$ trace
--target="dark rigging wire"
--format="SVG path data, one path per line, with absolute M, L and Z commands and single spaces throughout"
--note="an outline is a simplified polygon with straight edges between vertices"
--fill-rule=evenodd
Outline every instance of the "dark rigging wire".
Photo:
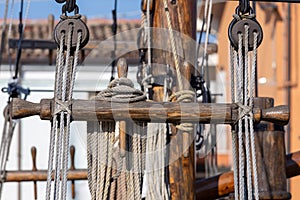
M 112 60 L 111 73 L 111 77 L 110 81 L 111 81 L 115 79 L 114 76 L 115 69 L 116 63 L 115 59 L 116 55 L 116 42 L 117 26 L 117 0 L 115 0 L 114 5 L 114 9 L 112 11 L 112 16 L 113 20 L 112 29 L 114 45 L 114 48 L 112 52 L 111 53 Z
M 23 38 L 23 8 L 24 0 L 21 0 L 19 16 L 19 28 L 18 26 L 19 35 L 18 48 L 16 61 L 15 68 L 15 74 L 13 78 L 13 79 L 17 79 L 18 78 L 19 68 L 20 61 L 21 57 L 22 49 L 21 47 Z

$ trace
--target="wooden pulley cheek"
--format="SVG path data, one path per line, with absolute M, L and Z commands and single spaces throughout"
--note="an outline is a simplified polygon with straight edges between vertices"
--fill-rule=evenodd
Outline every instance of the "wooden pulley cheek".
M 248 25 L 249 27 L 249 36 L 248 45 L 249 51 L 253 50 L 254 46 L 254 35 L 255 31 L 258 35 L 257 40 L 257 47 L 260 45 L 263 39 L 263 33 L 262 29 L 260 25 L 256 19 L 252 19 L 244 18 L 246 19 L 236 20 L 238 19 L 233 19 L 229 26 L 228 33 L 229 38 L 232 46 L 237 50 L 239 45 L 239 34 L 241 34 L 245 35 L 245 26 Z M 244 41 L 243 43 L 243 48 L 244 46 Z
M 81 32 L 82 36 L 80 45 L 80 49 L 82 48 L 88 43 L 89 39 L 89 32 L 88 28 L 84 22 L 79 18 L 81 17 L 65 17 L 67 18 L 61 20 L 56 26 L 54 30 L 54 39 L 58 46 L 60 46 L 61 38 L 61 37 L 63 33 L 65 34 L 65 38 L 63 48 L 67 49 L 68 36 L 68 32 L 72 30 L 71 47 L 74 51 L 76 48 L 78 37 L 79 32 Z

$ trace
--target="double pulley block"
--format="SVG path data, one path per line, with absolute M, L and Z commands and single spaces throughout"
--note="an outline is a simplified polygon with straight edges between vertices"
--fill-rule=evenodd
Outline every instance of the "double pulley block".
M 59 3 L 62 3 L 67 2 L 65 3 L 67 4 L 63 5 L 61 19 L 54 29 L 54 39 L 58 46 L 62 45 L 61 44 L 62 34 L 68 35 L 68 34 L 71 30 L 71 40 L 68 40 L 68 38 L 65 38 L 63 42 L 63 47 L 65 50 L 67 49 L 68 41 L 71 41 L 71 50 L 75 50 L 77 45 L 79 33 L 81 33 L 81 39 L 79 48 L 81 49 L 88 43 L 89 39 L 89 31 L 87 26 L 85 22 L 81 19 L 81 15 L 77 13 L 79 13 L 79 9 L 77 5 L 75 0 L 55 0 Z M 69 12 L 74 12 L 74 16 L 68 16 L 66 12 L 71 13 Z
M 256 47 L 258 47 L 261 43 L 263 39 L 263 32 L 261 27 L 259 23 L 256 19 L 254 14 L 252 8 L 250 8 L 244 12 L 242 11 L 241 11 L 240 7 L 241 6 L 237 7 L 236 12 L 234 16 L 234 18 L 231 22 L 228 29 L 228 34 L 231 45 L 237 50 L 239 46 L 239 34 L 245 35 L 245 26 L 249 27 L 248 31 L 249 29 L 248 35 L 249 33 L 248 42 L 248 47 L 250 51 L 252 51 L 254 47 L 254 43 L 256 42 Z M 254 34 L 255 33 L 257 33 L 257 41 L 255 41 Z M 243 46 L 244 48 L 244 44 L 243 42 Z

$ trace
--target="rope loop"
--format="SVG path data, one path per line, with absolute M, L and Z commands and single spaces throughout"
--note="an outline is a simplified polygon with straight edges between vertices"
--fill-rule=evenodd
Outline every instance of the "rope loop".
M 176 99 L 177 102 L 185 102 L 190 103 L 188 102 L 193 102 L 195 98 L 195 94 L 194 91 L 188 90 L 183 90 L 179 91 L 173 94 L 169 97 L 169 101 L 172 101 Z
M 139 90 L 134 88 L 134 84 L 133 83 L 130 79 L 123 77 L 114 80 L 109 84 L 108 88 L 100 92 L 96 97 L 97 100 L 102 100 L 120 103 L 128 103 L 142 101 L 146 100 L 146 97 L 143 92 Z
M 172 101 L 176 99 L 177 102 L 182 102 L 186 103 L 193 102 L 195 99 L 195 95 L 194 91 L 186 90 L 182 90 L 175 93 L 170 96 L 169 101 Z M 182 124 L 176 125 L 176 127 L 177 129 L 182 131 L 185 132 L 189 132 L 193 131 L 194 127 L 194 124 L 190 123 L 180 123 Z

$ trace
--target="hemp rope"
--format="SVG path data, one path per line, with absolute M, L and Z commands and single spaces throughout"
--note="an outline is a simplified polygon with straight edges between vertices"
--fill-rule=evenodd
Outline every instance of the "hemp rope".
M 68 162 L 68 155 L 70 130 L 71 116 L 71 110 L 68 108 L 71 104 L 76 75 L 76 70 L 78 63 L 79 52 L 82 36 L 81 32 L 78 32 L 78 36 L 74 56 L 71 55 L 71 40 L 74 28 L 70 23 L 67 35 L 67 48 L 66 55 L 64 55 L 63 47 L 66 35 L 62 32 L 60 43 L 57 52 L 58 52 L 57 56 L 55 82 L 55 86 L 54 99 L 55 103 L 53 117 L 51 123 L 51 131 L 49 151 L 48 170 L 47 177 L 46 200 L 50 200 L 51 194 L 51 189 L 53 165 L 54 156 L 55 158 L 54 192 L 53 198 L 56 199 L 60 198 L 64 200 L 67 198 L 67 184 Z
M 236 132 L 233 127 L 232 130 L 232 145 L 233 163 L 234 179 L 234 183 L 235 197 L 238 198 L 239 194 L 238 190 L 239 192 L 238 186 L 239 188 L 238 181 L 239 177 L 238 170 L 238 157 L 237 159 L 238 154 L 237 149 L 238 137 Z M 232 46 L 230 46 L 230 63 L 231 69 L 230 67 L 231 73 L 231 97 L 232 103 L 236 102 L 235 89 L 235 66 L 238 66 L 236 62 L 235 64 L 234 61 L 237 61 L 237 57 L 236 52 Z
M 93 126 L 93 122 L 88 122 L 88 128 L 89 132 L 97 135 L 97 144 L 92 146 L 91 134 L 88 134 L 88 163 L 90 163 L 88 166 L 89 179 L 88 180 L 92 197 L 93 200 L 102 200 L 112 199 L 114 195 L 110 196 L 114 192 L 113 189 L 119 188 L 122 192 L 123 195 L 116 193 L 116 199 L 141 199 L 142 169 L 142 159 L 139 157 L 142 150 L 141 144 L 140 129 L 137 125 L 133 124 L 131 131 L 133 131 L 132 139 L 129 149 L 129 154 L 126 159 L 131 168 L 126 170 L 124 166 L 123 158 L 118 158 L 120 159 L 116 166 L 117 170 L 113 169 L 113 160 L 115 159 L 113 155 L 114 150 L 113 145 L 116 144 L 115 125 L 113 122 L 100 122 L 101 127 L 95 130 Z M 146 100 L 146 97 L 142 91 L 135 89 L 132 81 L 123 77 L 118 79 L 113 80 L 106 89 L 100 92 L 95 98 L 97 100 L 103 100 L 118 103 L 128 103 Z M 93 164 L 95 159 L 94 152 L 95 145 L 97 148 L 97 164 Z M 94 124 L 94 126 L 99 126 L 99 124 Z M 116 174 L 112 172 L 116 170 Z
M 231 63 L 231 95 L 232 101 L 238 106 L 239 114 L 237 122 L 238 126 L 238 136 L 233 128 L 232 133 L 233 159 L 234 163 L 235 199 L 252 199 L 259 200 L 258 187 L 258 179 L 255 152 L 255 141 L 253 125 L 253 115 L 252 111 L 254 98 L 255 84 L 255 74 L 257 55 L 257 40 L 258 34 L 254 32 L 254 45 L 251 70 L 249 66 L 250 55 L 249 50 L 249 25 L 245 25 L 245 34 L 238 34 L 239 39 L 238 52 L 234 51 L 232 46 L 230 51 Z M 246 167 L 243 165 L 246 160 Z M 238 150 L 237 152 L 236 146 L 238 146 Z M 247 176 L 244 177 L 246 172 Z M 243 131 L 243 126 L 244 128 L 244 134 Z

